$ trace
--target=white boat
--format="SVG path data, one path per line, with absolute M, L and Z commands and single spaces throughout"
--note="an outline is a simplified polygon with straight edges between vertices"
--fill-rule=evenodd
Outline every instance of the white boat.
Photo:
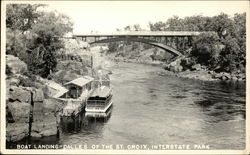
M 85 115 L 86 117 L 99 118 L 107 118 L 111 116 L 112 110 L 112 104 L 107 110 L 106 112 L 86 112 Z
M 110 108 L 113 103 L 112 101 L 113 91 L 109 86 L 102 86 L 100 87 L 95 89 L 94 91 L 88 99 L 86 103 L 85 111 L 89 113 L 89 112 L 96 113 L 104 113 Z

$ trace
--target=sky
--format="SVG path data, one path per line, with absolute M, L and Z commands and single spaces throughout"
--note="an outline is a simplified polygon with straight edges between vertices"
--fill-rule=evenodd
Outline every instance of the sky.
M 174 15 L 176 15 L 182 18 L 188 16 L 196 15 L 211 16 L 217 15 L 222 12 L 232 16 L 236 13 L 240 13 L 247 12 L 249 8 L 249 1 L 182 1 L 91 1 L 52 1 L 48 1 L 47 4 L 49 4 L 49 9 L 56 10 L 61 13 L 68 15 L 72 20 L 74 24 L 73 34 L 96 32 L 112 32 L 116 31 L 116 28 L 123 28 L 128 25 L 140 24 L 143 29 L 148 30 L 149 28 L 148 23 L 161 21 L 165 22 L 166 20 Z

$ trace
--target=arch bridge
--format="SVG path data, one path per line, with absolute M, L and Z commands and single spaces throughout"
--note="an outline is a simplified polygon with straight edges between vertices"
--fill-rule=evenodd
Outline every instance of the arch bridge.
M 103 43 L 115 42 L 122 41 L 139 42 L 147 44 L 163 49 L 168 52 L 174 55 L 175 56 L 180 56 L 184 54 L 184 51 L 191 47 L 193 38 L 201 34 L 202 33 L 210 33 L 208 32 L 186 31 L 128 31 L 130 32 L 126 32 L 104 33 L 100 33 L 78 34 L 74 34 L 73 37 L 76 38 L 80 38 L 84 41 L 86 41 L 90 44 Z

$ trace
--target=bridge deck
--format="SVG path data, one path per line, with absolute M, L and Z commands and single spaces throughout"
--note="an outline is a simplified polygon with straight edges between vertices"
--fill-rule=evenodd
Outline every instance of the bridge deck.
M 132 36 L 141 36 L 145 37 L 154 36 L 162 37 L 167 36 L 196 36 L 202 33 L 209 33 L 207 32 L 188 31 L 127 31 L 129 32 L 124 31 L 126 32 L 122 32 L 104 33 L 94 33 L 76 34 L 72 35 L 75 37 L 113 37 L 111 36 L 115 37 Z

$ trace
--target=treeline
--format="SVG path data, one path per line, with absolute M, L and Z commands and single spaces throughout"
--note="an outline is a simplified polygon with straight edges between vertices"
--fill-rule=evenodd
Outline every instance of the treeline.
M 246 14 L 236 14 L 232 17 L 230 17 L 226 14 L 222 13 L 221 14 L 213 17 L 195 16 L 180 18 L 178 16 L 174 16 L 165 22 L 149 23 L 150 30 L 153 31 L 212 31 L 216 33 L 206 33 L 202 34 L 193 40 L 192 49 L 189 56 L 193 59 L 194 63 L 199 63 L 207 67 L 208 69 L 213 70 L 220 72 L 228 72 L 232 73 L 237 72 L 245 72 L 246 58 Z
M 201 16 L 201 15 L 182 18 L 177 17 L 179 16 L 174 16 L 170 18 L 165 22 L 160 21 L 155 23 L 149 23 L 149 27 L 151 31 L 199 31 L 204 32 L 211 31 L 215 33 L 204 33 L 194 39 L 191 48 L 191 52 L 186 56 L 191 58 L 192 62 L 189 62 L 189 64 L 200 64 L 211 70 L 219 72 L 227 72 L 231 73 L 240 72 L 245 72 L 246 58 L 246 14 L 236 14 L 232 17 L 230 17 L 226 14 L 222 13 L 216 16 L 210 17 Z M 131 26 L 127 26 L 123 29 L 116 29 L 119 31 L 137 31 L 142 30 L 139 24 Z M 120 47 L 118 43 L 109 43 L 110 52 L 118 51 Z M 128 45 L 134 44 L 132 49 L 138 49 L 138 43 L 124 42 L 123 41 L 123 45 L 127 46 Z M 147 45 L 143 45 L 143 48 L 146 49 L 151 47 Z
M 57 64 L 56 55 L 64 46 L 63 42 L 60 38 L 64 36 L 67 33 L 72 31 L 72 23 L 68 17 L 64 15 L 57 12 L 52 11 L 50 12 L 42 11 L 44 7 L 48 7 L 46 5 L 34 4 L 36 5 L 24 4 L 8 4 L 6 7 L 6 54 L 11 54 L 18 57 L 26 63 L 31 74 L 39 75 L 46 78 L 55 70 Z

